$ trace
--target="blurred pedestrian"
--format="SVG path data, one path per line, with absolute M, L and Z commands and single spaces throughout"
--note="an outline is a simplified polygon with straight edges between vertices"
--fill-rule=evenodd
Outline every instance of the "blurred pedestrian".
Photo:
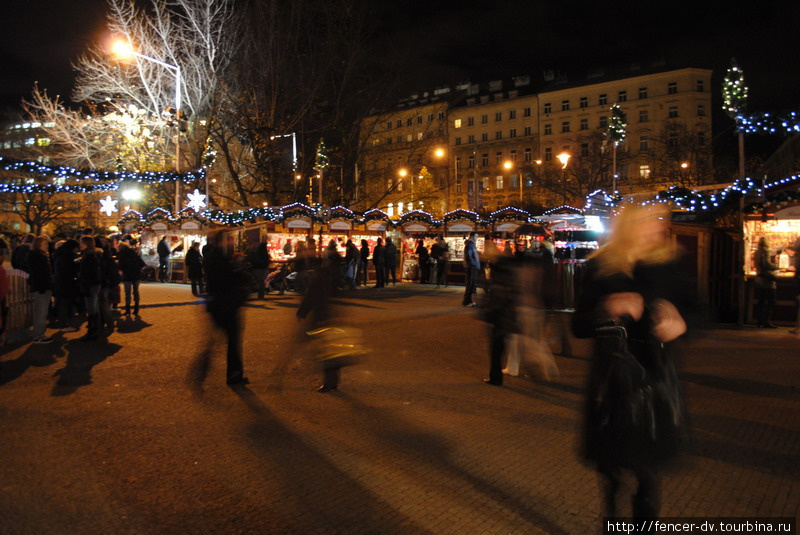
M 362 285 L 367 286 L 368 282 L 368 271 L 369 265 L 368 265 L 370 253 L 369 245 L 366 239 L 361 239 L 360 258 L 360 268 L 359 279 Z
M 489 324 L 490 352 L 489 378 L 485 379 L 485 383 L 496 386 L 503 386 L 503 357 L 506 353 L 512 335 L 519 331 L 516 314 L 517 289 L 515 285 L 515 272 L 517 261 L 513 256 L 507 256 L 503 255 L 496 260 L 492 269 L 492 275 L 486 298 L 481 310 L 481 318 Z
M 187 271 L 187 275 L 191 283 L 191 291 L 194 296 L 199 296 L 204 293 L 203 278 L 203 259 L 200 252 L 200 242 L 194 241 L 191 246 L 186 255 L 185 260 Z
M 268 273 L 270 262 L 270 256 L 267 247 L 266 241 L 262 240 L 257 246 L 249 251 L 248 256 L 248 261 L 250 268 L 250 275 L 255 279 L 258 299 L 264 299 L 266 292 L 266 278 Z
M 143 270 L 146 264 L 131 243 L 123 241 L 119 243 L 118 256 L 118 262 L 125 295 L 125 305 L 124 316 L 131 316 L 131 301 L 133 296 L 133 315 L 138 317 L 140 306 L 140 297 L 139 288 Z
M 583 454 L 601 474 L 605 493 L 605 516 L 618 516 L 618 498 L 624 471 L 629 469 L 636 476 L 638 487 L 633 499 L 633 517 L 637 519 L 658 517 L 660 473 L 686 442 L 687 430 L 686 410 L 678 379 L 675 358 L 676 342 L 684 335 L 697 312 L 694 288 L 667 233 L 669 212 L 661 208 L 647 208 L 632 205 L 624 208 L 614 221 L 608 242 L 590 256 L 582 290 L 573 319 L 573 329 L 577 337 L 594 338 L 595 344 L 586 392 L 583 443 Z
M 777 279 L 776 273 L 779 268 L 772 260 L 768 241 L 766 237 L 761 237 L 758 244 L 758 247 L 754 255 L 754 265 L 756 269 L 757 275 L 754 280 L 754 285 L 756 290 L 757 302 L 757 317 L 758 327 L 769 328 L 773 329 L 778 327 L 771 322 L 776 299 Z
M 291 239 L 287 239 L 287 240 L 283 247 L 283 252 L 285 256 L 288 256 L 292 254 L 293 250 L 292 244 L 292 240 Z
M 84 298 L 87 317 L 87 331 L 79 340 L 88 341 L 93 341 L 97 339 L 101 330 L 99 302 L 102 284 L 102 267 L 100 257 L 95 246 L 95 238 L 91 236 L 81 236 L 80 241 L 79 281 L 82 294 Z
M 161 239 L 157 245 L 157 252 L 159 259 L 159 281 L 163 283 L 165 282 L 169 282 L 171 274 L 170 271 L 169 258 L 172 253 L 172 251 L 165 235 Z
M 387 237 L 384 249 L 385 265 L 386 272 L 385 281 L 387 284 L 391 275 L 392 285 L 396 285 L 397 249 L 392 240 L 393 239 Z
M 49 240 L 44 235 L 34 238 L 26 258 L 26 266 L 29 271 L 28 281 L 33 299 L 33 343 L 46 343 L 51 342 L 52 338 L 45 335 L 53 288 L 53 281 L 50 257 L 48 251 Z
M 338 243 L 335 239 L 331 239 L 327 246 L 324 259 L 323 264 L 327 263 L 330 268 L 327 272 L 331 278 L 331 283 L 335 289 L 342 287 L 343 276 L 344 274 L 343 263 L 343 259 L 338 250 Z
M 468 236 L 465 242 L 464 257 L 464 264 L 466 275 L 466 283 L 464 296 L 462 302 L 463 306 L 474 307 L 478 305 L 473 301 L 473 296 L 477 289 L 477 283 L 481 267 L 480 260 L 476 246 L 477 232 L 472 231 Z
M 316 390 L 321 393 L 330 392 L 339 388 L 341 368 L 354 363 L 354 359 L 365 353 L 362 337 L 360 331 L 339 325 L 334 325 L 334 309 L 331 301 L 336 292 L 336 287 L 332 284 L 333 276 L 332 271 L 336 270 L 334 263 L 324 261 L 312 274 L 309 288 L 304 297 L 296 313 L 299 321 L 310 315 L 310 328 L 304 329 L 314 342 L 312 346 L 317 360 L 323 372 L 323 384 Z
M 247 278 L 240 265 L 233 261 L 233 237 L 218 231 L 215 235 L 209 236 L 209 243 L 214 244 L 208 248 L 205 257 L 207 294 L 206 309 L 214 325 L 225 334 L 227 341 L 227 360 L 226 381 L 229 386 L 244 386 L 250 381 L 244 376 L 241 341 L 241 322 L 240 309 L 247 297 Z M 200 389 L 210 368 L 213 345 L 213 339 L 206 344 L 206 348 L 193 362 L 190 372 L 190 380 L 193 388 Z
M 419 282 L 422 284 L 426 284 L 429 282 L 431 269 L 429 252 L 422 239 L 417 241 L 415 252 L 418 258 Z
M 61 332 L 74 332 L 79 329 L 73 324 L 72 313 L 75 301 L 80 298 L 78 253 L 79 247 L 78 240 L 68 239 L 55 249 L 53 257 L 55 311 L 61 327 Z

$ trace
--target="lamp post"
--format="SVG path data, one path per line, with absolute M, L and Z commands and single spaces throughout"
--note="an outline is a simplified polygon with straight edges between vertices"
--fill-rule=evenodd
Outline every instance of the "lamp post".
M 520 208 L 523 202 L 523 190 L 521 176 L 521 171 L 518 178 L 519 184 L 519 196 Z M 514 167 L 513 161 L 507 160 L 503 164 L 503 168 L 508 171 L 512 170 Z M 510 174 L 509 177 L 510 179 Z
M 124 60 L 134 58 L 140 58 L 157 64 L 169 70 L 174 73 L 176 78 L 175 91 L 176 144 L 176 150 L 175 161 L 176 173 L 180 173 L 180 121 L 181 99 L 181 71 L 179 66 L 170 64 L 143 54 L 135 50 L 128 40 L 116 39 L 112 46 L 112 52 L 117 59 Z M 175 180 L 175 197 L 174 212 L 176 216 L 180 209 L 180 180 Z
M 400 181 L 404 180 L 408 173 L 407 169 L 403 168 L 399 168 L 397 172 L 398 180 Z M 412 204 L 413 202 L 413 197 L 412 199 Z M 399 213 L 398 215 L 403 215 Z
M 445 207 L 444 212 L 449 211 L 449 172 L 445 168 Z M 435 158 L 440 161 L 445 157 L 445 150 L 440 147 L 434 150 L 434 154 Z
M 565 151 L 561 153 L 556 156 L 562 165 L 562 194 L 563 204 L 566 205 L 567 204 L 566 185 L 566 169 L 571 155 Z

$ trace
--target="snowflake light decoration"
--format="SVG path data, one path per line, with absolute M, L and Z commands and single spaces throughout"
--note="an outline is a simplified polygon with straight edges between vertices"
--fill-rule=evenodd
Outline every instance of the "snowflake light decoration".
M 118 211 L 117 204 L 119 200 L 112 199 L 109 194 L 105 199 L 100 199 L 101 209 L 100 207 L 100 212 L 105 214 L 110 217 L 113 213 Z
M 195 189 L 193 193 L 186 194 L 189 200 L 187 207 L 192 209 L 196 212 L 200 212 L 204 208 L 207 206 L 205 201 L 206 195 L 200 193 L 198 189 Z

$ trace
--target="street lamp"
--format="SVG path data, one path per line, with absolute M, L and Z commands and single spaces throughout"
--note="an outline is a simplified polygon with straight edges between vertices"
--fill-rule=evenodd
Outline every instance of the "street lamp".
M 563 203 L 565 206 L 567 202 L 566 187 L 566 169 L 571 156 L 568 152 L 563 152 L 557 155 L 557 159 L 559 160 L 562 165 L 562 193 Z
M 113 56 L 120 60 L 129 60 L 135 58 L 140 58 L 157 64 L 169 70 L 174 73 L 176 78 L 175 89 L 175 107 L 176 129 L 176 159 L 175 161 L 176 173 L 180 173 L 180 126 L 181 94 L 181 71 L 179 66 L 170 64 L 143 54 L 135 50 L 131 45 L 129 40 L 120 38 L 115 40 L 112 44 L 111 49 Z M 180 180 L 175 180 L 175 204 L 174 211 L 176 216 L 180 209 Z

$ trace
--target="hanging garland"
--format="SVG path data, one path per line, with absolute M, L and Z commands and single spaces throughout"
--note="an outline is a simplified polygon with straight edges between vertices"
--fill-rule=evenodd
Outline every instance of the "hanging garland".
M 748 116 L 740 115 L 736 117 L 738 129 L 746 134 L 775 134 L 780 133 L 784 135 L 790 135 L 800 132 L 800 120 L 797 112 L 790 112 L 783 115 L 773 115 L 769 113 L 765 113 L 753 114 Z
M 57 167 L 45 165 L 35 161 L 23 161 L 0 156 L 0 171 L 23 173 L 39 179 L 75 180 L 97 182 L 102 184 L 91 185 L 42 184 L 41 186 L 54 186 L 63 188 L 53 191 L 41 191 L 47 193 L 57 192 L 78 193 L 85 193 L 95 191 L 107 191 L 118 188 L 119 182 L 128 181 L 150 184 L 165 183 L 179 181 L 187 183 L 205 179 L 205 169 L 184 173 L 147 171 L 143 172 L 85 170 L 81 170 L 67 166 L 61 166 Z M 0 188 L 6 185 L 16 185 L 12 184 L 0 184 Z M 80 188 L 72 190 L 66 188 Z

